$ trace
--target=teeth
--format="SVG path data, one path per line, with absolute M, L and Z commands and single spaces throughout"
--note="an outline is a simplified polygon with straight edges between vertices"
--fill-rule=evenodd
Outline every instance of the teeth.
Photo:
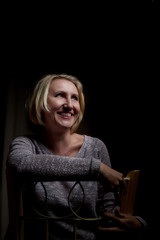
M 69 117 L 71 116 L 71 113 L 61 113 L 61 115 Z

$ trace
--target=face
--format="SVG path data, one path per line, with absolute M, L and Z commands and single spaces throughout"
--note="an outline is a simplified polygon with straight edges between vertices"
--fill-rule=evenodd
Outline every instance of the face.
M 45 111 L 43 113 L 44 120 L 45 122 L 45 126 L 51 128 L 64 130 L 65 129 L 70 129 L 76 121 L 79 115 L 80 109 L 79 97 L 77 88 L 76 87 L 73 83 L 67 80 L 63 79 L 56 79 L 51 82 L 51 84 L 49 88 L 47 101 L 49 112 Z

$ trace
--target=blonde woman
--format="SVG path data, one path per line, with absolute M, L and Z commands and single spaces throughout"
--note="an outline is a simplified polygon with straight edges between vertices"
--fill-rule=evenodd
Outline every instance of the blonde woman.
M 110 232 L 113 220 L 114 224 L 114 231 L 120 231 L 126 229 L 129 231 L 140 231 L 145 225 L 145 221 L 139 217 L 123 216 L 118 212 L 115 216 L 115 211 L 108 213 L 113 207 L 115 203 L 114 192 L 120 184 L 125 185 L 124 181 L 123 174 L 111 168 L 111 164 L 107 148 L 100 139 L 90 136 L 76 133 L 83 116 L 85 108 L 85 103 L 82 83 L 74 76 L 63 74 L 51 74 L 43 77 L 36 85 L 28 105 L 29 118 L 32 124 L 35 128 L 35 133 L 31 136 L 21 136 L 14 139 L 11 144 L 8 157 L 7 166 L 15 171 L 20 179 L 29 180 L 28 185 L 24 187 L 28 208 L 30 202 L 34 205 L 39 212 L 46 216 L 54 217 L 69 216 L 71 211 L 68 205 L 68 197 L 69 193 L 76 181 L 78 182 L 73 189 L 70 198 L 70 203 L 74 211 L 79 210 L 77 214 L 83 218 L 98 218 L 105 214 L 109 220 L 106 224 Z M 49 230 L 49 239 L 73 239 L 73 225 L 68 221 L 55 221 L 50 223 Z M 78 224 L 77 235 L 77 239 L 90 240 L 95 240 L 97 232 L 98 222 L 83 221 Z M 32 234 L 28 234 L 30 240 L 33 238 L 41 239 L 43 235 L 39 236 L 40 228 L 34 227 Z M 85 202 L 83 200 L 82 187 L 85 193 Z M 98 113 L 94 112 L 92 117 Z M 82 203 L 83 202 L 83 206 L 79 209 Z

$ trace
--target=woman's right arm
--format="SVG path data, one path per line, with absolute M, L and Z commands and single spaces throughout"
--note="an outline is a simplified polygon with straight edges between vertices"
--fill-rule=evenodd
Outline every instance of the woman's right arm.
M 100 161 L 100 160 L 93 157 L 80 158 L 60 156 L 51 154 L 44 154 L 40 149 L 36 149 L 34 144 L 30 138 L 24 137 L 17 137 L 11 143 L 7 160 L 7 166 L 15 170 L 20 176 L 31 178 L 35 180 L 47 181 L 52 180 L 75 180 L 73 181 L 80 180 L 93 180 L 97 181 L 99 174 L 105 179 L 112 189 L 118 186 L 121 180 L 123 182 L 123 175 Z
M 29 138 L 25 137 L 17 137 L 11 143 L 7 160 L 7 166 L 15 171 L 15 172 L 23 177 L 27 177 L 30 179 L 35 179 L 36 181 L 41 180 L 41 181 L 58 180 L 94 180 L 96 181 L 99 175 L 100 164 L 100 160 L 92 157 L 88 158 L 84 158 L 68 157 L 58 156 L 51 154 L 46 154 L 36 149 L 33 143 Z

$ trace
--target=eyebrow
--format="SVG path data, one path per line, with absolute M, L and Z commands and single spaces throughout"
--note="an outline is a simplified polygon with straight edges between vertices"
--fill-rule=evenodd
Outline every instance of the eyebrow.
M 66 92 L 62 90 L 56 90 L 58 91 L 52 90 L 48 92 L 50 92 L 50 94 L 55 94 L 55 95 L 59 93 L 66 94 Z M 71 93 L 71 95 L 73 95 L 77 97 L 79 100 L 79 94 L 77 93 Z

